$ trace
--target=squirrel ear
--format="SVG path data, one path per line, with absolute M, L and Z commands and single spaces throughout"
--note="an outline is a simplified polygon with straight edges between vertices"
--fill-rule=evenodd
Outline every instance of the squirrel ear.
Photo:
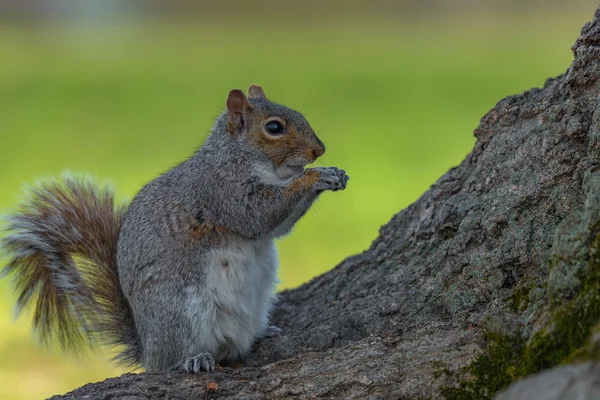
M 248 91 L 248 98 L 251 99 L 260 99 L 265 100 L 267 99 L 262 87 L 261 87 L 257 85 L 251 85 Z
M 235 89 L 230 91 L 227 101 L 228 119 L 229 117 L 228 125 L 228 129 L 230 133 L 236 136 L 242 134 L 245 126 L 245 114 L 250 111 L 252 108 L 243 92 L 239 89 Z
M 246 97 L 242 91 L 238 89 L 235 89 L 230 91 L 227 101 L 227 108 L 230 113 L 243 113 L 251 109 L 251 107 Z

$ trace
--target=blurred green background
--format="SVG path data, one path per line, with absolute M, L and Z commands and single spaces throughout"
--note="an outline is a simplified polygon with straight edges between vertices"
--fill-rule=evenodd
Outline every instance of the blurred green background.
M 394 214 L 411 203 L 452 166 L 458 165 L 474 144 L 472 132 L 481 117 L 502 97 L 542 85 L 546 78 L 564 72 L 573 57 L 569 50 L 584 23 L 592 18 L 595 2 L 488 1 L 320 2 L 313 0 L 288 6 L 268 1 L 227 3 L 228 8 L 206 7 L 206 2 L 147 2 L 153 7 L 141 16 L 136 2 L 70 0 L 53 9 L 50 2 L 0 2 L 0 212 L 6 212 L 18 200 L 22 185 L 41 177 L 54 176 L 67 169 L 111 181 L 120 197 L 130 199 L 143 184 L 188 156 L 203 142 L 230 89 L 260 83 L 269 98 L 302 111 L 326 144 L 328 151 L 318 164 L 344 167 L 352 178 L 346 191 L 324 194 L 290 236 L 280 241 L 282 289 L 294 287 L 332 268 L 344 258 L 367 248 L 379 229 Z M 13 324 L 13 296 L 5 280 L 0 283 L 0 399 L 39 399 L 89 383 L 122 373 L 109 365 L 107 350 L 75 359 L 52 349 L 38 349 L 30 338 L 27 314 Z

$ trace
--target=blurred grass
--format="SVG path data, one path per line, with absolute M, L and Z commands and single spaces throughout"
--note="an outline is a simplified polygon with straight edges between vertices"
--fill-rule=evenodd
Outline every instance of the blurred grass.
M 584 8 L 567 13 L 516 17 L 507 20 L 464 15 L 458 19 L 426 21 L 338 20 L 323 24 L 283 26 L 269 21 L 229 24 L 214 21 L 195 26 L 159 26 L 32 29 L 0 27 L 0 211 L 5 212 L 17 201 L 22 184 L 43 176 L 53 176 L 67 169 L 110 180 L 123 198 L 131 197 L 143 184 L 191 154 L 203 142 L 231 87 L 247 89 L 250 83 L 261 84 L 270 98 L 303 111 L 329 149 L 319 164 L 344 167 L 352 178 L 346 192 L 325 194 L 290 236 L 280 242 L 282 288 L 294 287 L 331 268 L 347 256 L 366 249 L 392 215 L 412 202 L 449 168 L 460 163 L 475 142 L 471 133 L 482 116 L 502 97 L 544 84 L 545 78 L 563 72 L 572 58 L 569 48 L 594 10 Z M 74 360 L 55 351 L 36 349 L 30 339 L 27 317 L 12 325 L 12 296 L 5 281 L 0 287 L 0 399 L 37 399 L 119 374 L 102 355 Z

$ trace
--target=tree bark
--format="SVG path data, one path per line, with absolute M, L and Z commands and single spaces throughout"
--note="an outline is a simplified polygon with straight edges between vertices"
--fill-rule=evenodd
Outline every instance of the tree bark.
M 555 301 L 569 301 L 582 291 L 586 271 L 582 264 L 564 262 L 567 253 L 580 251 L 584 239 L 568 239 L 574 230 L 589 239 L 585 232 L 600 214 L 600 176 L 598 169 L 600 150 L 599 106 L 600 8 L 592 22 L 585 25 L 573 48 L 575 59 L 565 74 L 547 81 L 544 86 L 502 100 L 484 117 L 475 131 L 477 143 L 461 165 L 449 171 L 412 205 L 395 215 L 366 252 L 349 258 L 329 272 L 296 289 L 282 293 L 272 321 L 283 330 L 285 336 L 261 341 L 243 367 L 196 375 L 178 374 L 130 374 L 85 386 L 57 399 L 184 399 L 373 398 L 400 399 L 453 397 L 442 389 L 461 387 L 461 379 L 477 379 L 469 366 L 488 349 L 490 331 L 522 337 L 526 342 L 547 326 Z
M 563 367 L 552 369 L 537 376 L 529 378 L 515 384 L 511 388 L 497 396 L 497 400 L 534 400 L 538 399 L 549 400 L 600 400 L 600 365 L 597 363 L 588 362 L 583 364 L 568 365 Z

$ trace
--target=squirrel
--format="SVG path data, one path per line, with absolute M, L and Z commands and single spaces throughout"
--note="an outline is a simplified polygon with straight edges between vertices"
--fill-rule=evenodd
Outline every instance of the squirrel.
M 257 339 L 281 335 L 281 329 L 268 325 L 277 283 L 278 255 L 274 240 L 287 234 L 323 191 L 344 190 L 349 178 L 343 170 L 333 167 L 304 168 L 325 153 L 325 146 L 301 113 L 269 100 L 260 86 L 251 85 L 247 96 L 238 88 L 229 92 L 225 110 L 216 120 L 209 136 L 193 156 L 144 186 L 128 205 L 118 204 L 111 189 L 88 179 L 66 176 L 62 179 L 50 180 L 28 189 L 28 196 L 7 219 L 6 232 L 0 246 L 8 261 L 3 274 L 10 276 L 17 295 L 17 313 L 29 306 L 33 306 L 33 331 L 44 345 L 57 339 L 63 349 L 77 352 L 86 346 L 111 345 L 120 348 L 114 362 L 125 367 L 142 366 L 147 372 L 180 371 L 195 373 L 214 370 L 215 364 L 241 361 Z

